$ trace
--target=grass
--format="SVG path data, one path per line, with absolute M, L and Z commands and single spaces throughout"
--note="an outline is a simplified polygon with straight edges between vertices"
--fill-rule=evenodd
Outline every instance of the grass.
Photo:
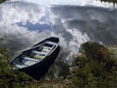
M 11 69 L 14 67 L 10 65 L 9 62 L 9 58 L 10 58 L 8 54 L 7 48 L 3 47 L 0 47 L 0 88 L 37 88 L 34 86 L 38 85 L 36 83 L 38 82 L 24 73 L 19 71 L 20 70 L 15 70 Z M 0 42 L 1 42 L 5 39 L 0 38 Z

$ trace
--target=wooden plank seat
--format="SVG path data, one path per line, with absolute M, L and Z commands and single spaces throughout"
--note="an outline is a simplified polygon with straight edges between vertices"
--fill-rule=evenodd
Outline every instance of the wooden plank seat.
M 23 58 L 24 60 L 28 60 L 38 62 L 40 60 L 37 59 L 24 56 Z
M 48 53 L 44 52 L 40 52 L 36 50 L 32 50 L 32 53 L 34 53 L 46 56 Z

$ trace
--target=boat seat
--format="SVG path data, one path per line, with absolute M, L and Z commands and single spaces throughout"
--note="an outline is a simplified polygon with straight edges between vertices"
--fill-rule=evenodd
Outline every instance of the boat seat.
M 47 53 L 51 50 L 49 49 L 43 49 L 42 52 L 45 52 Z
M 57 45 L 58 43 L 53 42 L 49 41 L 45 41 L 46 44 L 53 45 Z
M 28 61 L 24 64 L 27 66 L 33 65 L 34 64 L 38 62 L 33 61 Z
M 43 49 L 47 49 L 50 50 L 51 48 L 52 47 L 44 46 L 43 45 Z
M 37 54 L 33 56 L 35 57 L 33 58 L 41 60 L 46 57 L 44 56 Z
M 26 57 L 22 57 L 26 60 L 28 60 L 38 62 L 39 60 L 32 58 L 28 57 L 24 56 Z
M 48 53 L 44 52 L 41 52 L 34 50 L 31 52 L 34 53 L 46 56 Z

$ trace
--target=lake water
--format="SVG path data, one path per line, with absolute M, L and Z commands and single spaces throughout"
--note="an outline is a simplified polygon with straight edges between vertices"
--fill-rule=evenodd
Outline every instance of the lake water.
M 47 79 L 56 78 L 68 74 L 68 67 L 72 64 L 73 60 L 72 56 L 73 54 L 78 52 L 81 44 L 87 41 L 97 41 L 103 44 L 109 45 L 113 45 L 117 44 L 117 11 L 116 6 L 115 4 L 115 8 L 112 3 L 106 3 L 94 0 L 55 0 L 11 0 L 4 3 L 0 4 L 0 37 L 4 38 L 5 40 L 1 43 L 1 47 L 2 46 L 8 47 L 10 54 L 11 58 L 19 52 L 28 48 L 41 40 L 42 40 L 50 36 L 56 36 L 60 38 L 60 41 L 61 51 L 58 57 L 53 65 L 50 69 L 45 78 Z

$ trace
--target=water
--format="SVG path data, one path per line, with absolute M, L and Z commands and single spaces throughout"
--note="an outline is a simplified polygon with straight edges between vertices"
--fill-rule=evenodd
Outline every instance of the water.
M 41 40 L 50 36 L 58 36 L 60 39 L 61 52 L 53 65 L 50 69 L 45 78 L 47 79 L 56 78 L 62 76 L 66 76 L 68 73 L 68 68 L 72 63 L 73 59 L 72 56 L 73 54 L 78 52 L 81 44 L 87 41 L 97 41 L 107 45 L 112 45 L 117 44 L 117 17 L 117 13 L 116 4 L 114 8 L 112 3 L 106 3 L 98 1 L 92 0 L 62 0 L 55 0 L 57 1 L 51 0 L 11 0 L 0 5 L 0 37 L 6 38 L 5 39 L 1 44 L 1 46 L 4 46 L 8 47 L 11 57 L 11 58 L 19 52 L 27 48 L 28 48 Z

